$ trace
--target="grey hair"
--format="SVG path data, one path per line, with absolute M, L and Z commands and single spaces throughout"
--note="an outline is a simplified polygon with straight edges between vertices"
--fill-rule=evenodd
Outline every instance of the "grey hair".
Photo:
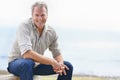
M 48 14 L 48 8 L 46 3 L 42 1 L 39 1 L 35 3 L 32 5 L 32 14 L 35 7 L 39 7 L 40 8 L 45 7 Z

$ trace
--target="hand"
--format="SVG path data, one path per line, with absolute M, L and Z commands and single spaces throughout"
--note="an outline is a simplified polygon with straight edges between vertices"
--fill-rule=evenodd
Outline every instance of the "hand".
M 58 71 L 62 70 L 61 69 L 61 66 L 57 61 L 53 59 L 51 62 L 51 64 L 55 72 Z
M 63 74 L 66 75 L 68 74 L 66 74 L 66 70 L 69 70 L 69 68 L 65 65 L 63 63 L 59 63 L 60 65 L 60 70 L 59 70 L 54 69 L 54 71 L 62 76 Z

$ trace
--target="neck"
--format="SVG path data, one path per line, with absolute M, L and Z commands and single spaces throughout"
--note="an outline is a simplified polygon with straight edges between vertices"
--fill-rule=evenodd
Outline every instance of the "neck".
M 44 28 L 44 26 L 38 26 L 34 24 L 37 29 L 38 32 L 41 33 L 42 33 L 42 32 Z
M 40 28 L 37 28 L 38 31 L 40 35 L 41 36 L 44 29 L 44 27 Z
M 37 29 L 39 32 L 40 34 L 43 30 L 43 28 L 37 28 Z

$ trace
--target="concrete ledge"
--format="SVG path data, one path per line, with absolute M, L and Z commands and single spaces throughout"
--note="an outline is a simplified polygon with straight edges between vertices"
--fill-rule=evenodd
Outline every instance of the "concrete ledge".
M 19 77 L 17 77 L 11 74 L 6 74 L 8 75 L 0 75 L 0 80 L 20 80 Z M 41 77 L 36 75 L 34 76 L 34 80 L 41 80 Z
M 14 75 L 9 73 L 8 71 L 4 70 L 0 70 L 0 80 L 20 80 L 19 77 L 15 76 Z M 41 77 L 42 76 L 36 75 L 34 76 L 34 80 L 42 80 Z
M 19 80 L 19 78 L 11 74 L 6 74 L 8 75 L 0 75 L 0 80 Z

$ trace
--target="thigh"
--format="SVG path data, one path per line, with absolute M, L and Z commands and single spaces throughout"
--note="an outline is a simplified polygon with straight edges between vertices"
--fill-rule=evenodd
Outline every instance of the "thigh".
M 51 65 L 39 64 L 41 65 L 39 65 L 33 69 L 35 70 L 33 71 L 34 75 L 47 75 L 56 74 L 53 69 Z

